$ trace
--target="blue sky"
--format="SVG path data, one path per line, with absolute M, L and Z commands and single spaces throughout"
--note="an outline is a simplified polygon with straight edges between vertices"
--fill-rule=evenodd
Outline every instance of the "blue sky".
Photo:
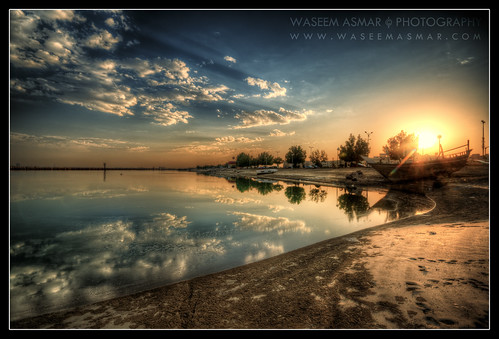
M 10 164 L 49 166 L 100 166 L 104 161 L 110 166 L 156 166 L 179 167 L 224 163 L 244 150 L 255 155 L 264 150 L 283 157 L 290 145 L 301 145 L 307 150 L 324 149 L 331 160 L 336 158 L 336 149 L 352 134 L 366 136 L 365 131 L 371 131 L 372 155 L 380 152 L 387 139 L 401 131 L 443 135 L 442 141 L 448 148 L 465 143 L 467 138 L 478 154 L 481 147 L 481 120 L 489 121 L 489 11 L 461 11 L 251 10 L 61 10 L 10 10 Z

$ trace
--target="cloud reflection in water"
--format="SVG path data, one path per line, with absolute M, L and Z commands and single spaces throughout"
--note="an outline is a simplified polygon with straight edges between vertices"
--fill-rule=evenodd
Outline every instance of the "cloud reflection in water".
M 341 189 L 330 187 L 300 187 L 283 183 L 260 182 L 249 179 L 230 180 L 187 173 L 164 171 L 150 172 L 130 171 L 122 176 L 111 171 L 103 182 L 101 173 L 72 171 L 59 172 L 16 173 L 11 183 L 10 268 L 10 294 L 11 320 L 128 294 L 260 260 L 329 238 L 384 222 L 386 214 L 380 210 L 349 221 L 344 209 L 339 208 L 337 199 L 343 195 Z M 357 193 L 364 196 L 371 207 L 387 193 L 374 191 Z
M 11 309 L 15 314 L 29 311 L 33 308 L 39 308 L 36 304 L 45 305 L 40 307 L 50 309 L 60 304 L 99 301 L 103 294 L 107 297 L 113 297 L 119 293 L 119 288 L 130 285 L 145 286 L 167 281 L 177 281 L 192 273 L 192 269 L 211 256 L 224 255 L 227 239 L 220 239 L 215 236 L 195 237 L 184 231 L 190 223 L 185 216 L 180 217 L 169 213 L 160 213 L 147 220 L 134 221 L 121 219 L 99 223 L 78 230 L 59 233 L 54 237 L 38 239 L 29 239 L 11 244 Z

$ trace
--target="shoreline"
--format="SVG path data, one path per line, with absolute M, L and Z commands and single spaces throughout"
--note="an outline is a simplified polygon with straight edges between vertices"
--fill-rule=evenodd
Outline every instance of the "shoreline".
M 430 212 L 391 222 L 330 239 L 254 263 L 134 294 L 72 309 L 9 322 L 11 329 L 71 328 L 124 329 L 142 328 L 181 329 L 375 329 L 391 328 L 404 329 L 432 328 L 447 329 L 470 328 L 489 328 L 489 211 L 488 166 L 467 166 L 440 185 L 430 188 L 425 194 L 437 204 Z M 267 179 L 326 185 L 386 186 L 386 182 L 371 169 L 349 168 L 344 171 L 332 170 L 290 170 L 292 175 L 285 171 L 257 176 Z M 345 181 L 344 175 L 360 169 L 364 174 L 355 181 Z

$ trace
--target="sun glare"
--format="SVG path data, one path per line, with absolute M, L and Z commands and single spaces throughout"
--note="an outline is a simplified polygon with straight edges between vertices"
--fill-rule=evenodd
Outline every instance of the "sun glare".
M 427 131 L 422 131 L 418 133 L 416 133 L 416 136 L 418 136 L 419 142 L 419 150 L 421 151 L 425 151 L 427 152 L 434 148 L 438 143 L 438 139 L 437 135 L 431 132 Z

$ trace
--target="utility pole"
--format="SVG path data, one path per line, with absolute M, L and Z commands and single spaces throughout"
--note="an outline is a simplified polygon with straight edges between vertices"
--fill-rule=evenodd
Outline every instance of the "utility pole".
M 365 131 L 365 132 L 367 135 L 368 151 L 369 149 L 368 156 L 369 156 L 370 151 L 369 147 L 370 135 L 374 134 L 373 133 L 372 131 L 370 132 Z
M 482 124 L 482 157 L 486 156 L 485 155 L 485 144 L 484 131 L 484 127 L 485 121 L 483 120 L 481 120 Z
M 443 135 L 437 135 L 437 137 L 439 141 L 439 152 L 437 157 L 443 156 L 442 157 L 443 159 L 444 155 L 440 140 L 442 136 Z

